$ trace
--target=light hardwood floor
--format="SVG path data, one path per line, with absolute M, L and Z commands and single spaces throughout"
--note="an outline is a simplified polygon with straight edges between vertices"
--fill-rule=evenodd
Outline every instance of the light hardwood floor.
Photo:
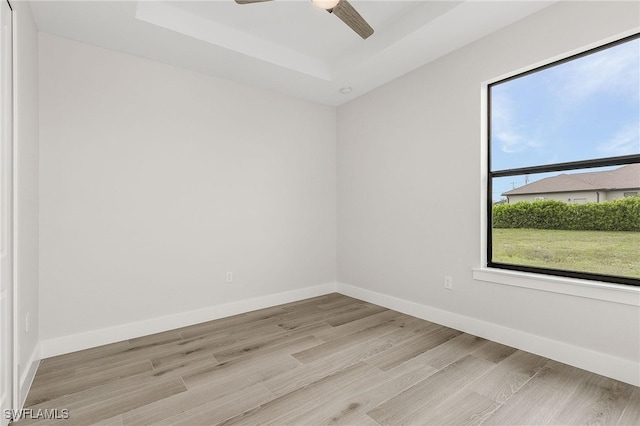
M 43 360 L 25 405 L 36 414 L 38 409 L 68 410 L 69 419 L 60 421 L 20 420 L 18 426 L 30 424 L 173 425 L 239 424 L 244 425 L 313 425 L 336 424 L 361 425 L 455 425 L 478 424 L 496 425 L 545 424 L 572 425 L 597 424 L 640 425 L 640 388 L 416 318 L 338 294 L 333 294 Z

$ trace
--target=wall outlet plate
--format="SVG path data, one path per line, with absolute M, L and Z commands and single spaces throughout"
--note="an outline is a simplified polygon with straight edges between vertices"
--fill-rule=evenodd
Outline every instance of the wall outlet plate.
M 450 276 L 445 276 L 444 279 L 444 287 L 447 289 L 452 290 L 453 288 L 453 278 Z

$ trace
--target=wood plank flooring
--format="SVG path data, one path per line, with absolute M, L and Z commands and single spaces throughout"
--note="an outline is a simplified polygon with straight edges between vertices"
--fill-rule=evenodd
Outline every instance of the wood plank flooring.
M 49 420 L 22 419 L 16 424 L 113 425 L 312 425 L 338 424 L 353 425 L 581 425 L 585 424 L 640 425 L 640 388 L 342 295 L 332 294 L 43 360 L 25 404 L 35 418 L 40 409 L 68 410 L 69 419 Z

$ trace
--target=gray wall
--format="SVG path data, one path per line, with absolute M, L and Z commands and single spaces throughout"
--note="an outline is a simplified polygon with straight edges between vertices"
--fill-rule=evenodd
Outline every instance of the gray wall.
M 487 153 L 483 120 L 486 109 L 483 89 L 488 82 L 602 41 L 640 27 L 640 5 L 636 2 L 561 2 L 415 71 L 338 108 L 338 281 L 359 294 L 449 319 L 463 328 L 490 335 L 500 329 L 509 341 L 526 347 L 528 341 L 548 342 L 550 347 L 576 348 L 601 363 L 610 356 L 629 366 L 627 379 L 639 383 L 640 327 L 639 294 L 631 289 L 605 288 L 614 297 L 619 291 L 631 304 L 626 304 L 556 292 L 554 283 L 547 282 L 545 291 L 509 285 L 513 278 L 504 278 L 504 283 L 475 280 L 473 268 L 481 268 L 483 256 L 484 202 L 481 194 L 487 180 L 482 158 Z M 453 277 L 454 291 L 443 289 L 444 275 Z
M 130 324 L 292 290 L 335 282 L 336 175 L 335 170 L 335 109 L 244 86 L 116 52 L 98 48 L 49 35 L 40 34 L 40 243 L 41 331 L 43 341 Z M 234 284 L 225 283 L 226 271 L 234 272 Z

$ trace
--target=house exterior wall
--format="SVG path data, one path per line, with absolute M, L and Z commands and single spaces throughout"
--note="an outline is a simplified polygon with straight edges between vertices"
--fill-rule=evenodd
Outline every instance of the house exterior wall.
M 640 188 L 636 188 L 632 189 L 627 189 L 611 191 L 607 192 L 607 201 L 611 201 L 612 200 L 625 198 L 625 193 L 634 192 L 636 192 L 639 196 L 640 194 Z
M 507 197 L 510 204 L 522 201 L 532 202 L 540 199 L 549 200 L 554 200 L 571 203 L 588 202 L 598 202 L 605 201 L 603 191 L 598 195 L 598 191 L 582 191 L 580 192 L 569 192 L 547 193 L 533 194 L 511 195 Z
M 636 192 L 640 195 L 640 188 L 636 188 L 634 189 L 628 189 L 609 191 L 574 191 L 550 193 L 511 195 L 507 196 L 508 202 L 511 204 L 523 201 L 533 202 L 541 199 L 548 200 L 554 200 L 572 203 L 597 202 L 610 201 L 624 198 L 624 194 L 630 192 Z

